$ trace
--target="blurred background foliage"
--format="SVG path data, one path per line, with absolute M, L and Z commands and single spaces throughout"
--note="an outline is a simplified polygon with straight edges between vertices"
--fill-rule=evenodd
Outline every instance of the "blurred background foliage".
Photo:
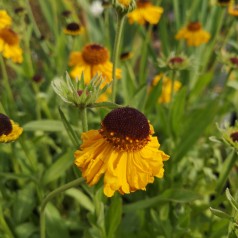
M 238 179 L 236 160 L 223 180 L 219 179 L 230 165 L 233 148 L 213 138 L 222 138 L 216 124 L 221 125 L 225 122 L 234 126 L 234 117 L 238 111 L 238 90 L 237 70 L 233 70 L 231 74 L 218 55 L 222 48 L 238 54 L 237 18 L 229 15 L 226 9 L 216 5 L 212 1 L 202 0 L 187 1 L 167 0 L 167 1 L 153 1 L 164 8 L 164 12 L 158 25 L 152 26 L 131 25 L 126 21 L 123 32 L 123 39 L 120 52 L 132 52 L 132 59 L 120 61 L 119 66 L 122 70 L 122 78 L 119 82 L 117 100 L 119 104 L 132 106 L 144 112 L 154 126 L 162 148 L 171 158 L 165 165 L 165 178 L 147 186 L 146 192 L 140 191 L 122 196 L 118 194 L 110 199 L 103 196 L 102 182 L 91 188 L 84 183 L 78 187 L 70 189 L 56 197 L 46 206 L 46 233 L 48 238 L 105 237 L 170 238 L 237 237 L 237 228 L 231 220 L 214 216 L 208 207 L 224 210 L 234 218 L 237 211 L 227 201 L 224 190 L 228 187 L 236 200 Z M 23 135 L 14 143 L 0 145 L 0 238 L 39 238 L 39 211 L 42 200 L 52 190 L 80 176 L 80 172 L 73 165 L 73 153 L 75 149 L 62 123 L 58 109 L 59 106 L 78 135 L 82 133 L 79 111 L 63 103 L 52 90 L 51 81 L 57 77 L 65 77 L 65 72 L 70 70 L 68 63 L 70 51 L 81 50 L 86 43 L 100 43 L 112 52 L 114 42 L 116 21 L 115 12 L 110 6 L 105 8 L 102 14 L 95 16 L 91 10 L 92 1 L 76 0 L 53 0 L 49 1 L 17 0 L 0 0 L 0 8 L 5 9 L 13 19 L 13 28 L 20 36 L 24 57 L 23 64 L 15 64 L 10 61 L 5 61 L 6 70 L 11 86 L 14 98 L 13 104 L 1 83 L 0 92 L 0 110 L 19 123 L 24 129 Z M 183 86 L 168 104 L 157 103 L 162 90 L 162 83 L 148 91 L 149 85 L 155 75 L 165 72 L 170 78 L 174 72 L 160 68 L 157 58 L 168 57 L 173 52 L 184 53 L 191 58 L 191 69 L 176 72 L 175 78 L 181 82 Z M 210 42 L 196 48 L 175 39 L 176 32 L 188 22 L 199 20 L 211 36 Z M 99 129 L 101 119 L 109 109 L 93 109 L 88 112 L 89 129 Z M 85 25 L 86 33 L 76 37 L 65 35 L 63 31 L 67 23 L 72 21 Z

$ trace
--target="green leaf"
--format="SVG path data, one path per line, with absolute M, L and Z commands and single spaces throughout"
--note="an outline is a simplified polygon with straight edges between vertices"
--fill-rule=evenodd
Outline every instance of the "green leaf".
M 121 197 L 117 196 L 116 196 L 112 198 L 108 213 L 106 218 L 107 220 L 107 226 L 106 224 L 107 232 L 107 236 L 108 238 L 112 238 L 115 237 L 115 234 L 121 221 L 122 215 L 122 202 Z
M 69 238 L 69 235 L 65 221 L 61 218 L 60 214 L 56 207 L 51 203 L 48 203 L 45 210 L 46 224 L 46 232 L 48 237 L 53 238 L 58 238 L 60 237 L 65 238 Z
M 129 205 L 125 205 L 123 208 L 123 211 L 126 212 L 130 212 L 134 210 L 140 209 L 144 209 L 149 207 L 153 207 L 154 206 L 159 204 L 157 203 L 168 201 L 180 203 L 184 203 L 191 202 L 196 200 L 201 199 L 201 196 L 198 194 L 192 191 L 183 189 L 168 189 L 162 194 L 155 197 L 146 199 L 142 201 L 136 202 Z
M 70 188 L 72 189 L 68 189 L 65 193 L 67 195 L 75 199 L 76 203 L 77 202 L 83 207 L 92 213 L 93 213 L 95 209 L 94 206 L 94 205 L 90 199 L 81 191 L 75 188 Z
M 17 238 L 25 238 L 32 237 L 33 234 L 37 232 L 38 232 L 38 227 L 37 227 L 33 224 L 29 222 L 27 223 L 25 223 L 21 224 L 15 228 L 15 231 L 17 235 Z
M 161 80 L 155 85 L 157 86 L 153 86 L 149 94 L 146 102 L 146 106 L 145 109 L 147 113 L 150 112 L 153 107 L 155 107 L 155 106 L 158 102 L 158 98 L 160 97 L 162 90 L 163 80 Z
M 35 131 L 40 130 L 50 132 L 58 132 L 64 130 L 64 126 L 62 122 L 57 120 L 39 120 L 35 121 L 31 121 L 27 123 L 24 125 L 23 126 L 24 131 Z
M 23 222 L 31 215 L 34 208 L 36 204 L 35 189 L 35 184 L 31 183 L 32 184 L 25 184 L 25 188 L 18 191 L 17 194 L 15 201 L 14 199 L 13 212 L 13 216 L 16 224 L 19 224 Z
M 196 83 L 196 84 L 191 92 L 192 97 L 195 98 L 199 97 L 202 93 L 203 91 L 211 81 L 213 78 L 214 72 L 209 72 L 203 75 L 199 78 L 198 79 Z
M 130 103 L 129 104 L 136 108 L 141 109 L 139 110 L 143 111 L 145 105 L 147 93 L 147 85 L 145 84 L 141 86 L 134 95 L 130 101 Z
M 198 139 L 204 132 L 208 125 L 211 124 L 218 111 L 218 102 L 214 100 L 214 101 L 211 102 L 206 104 L 205 108 L 200 108 L 193 111 L 189 113 L 188 118 L 185 125 L 184 124 L 183 132 L 180 138 L 181 138 L 175 149 L 175 154 L 173 155 L 174 161 L 176 160 L 177 162 L 181 160 L 186 153 L 191 149 L 194 144 Z
M 238 209 L 238 204 L 235 200 L 230 193 L 229 189 L 227 187 L 226 192 L 226 196 L 228 200 L 232 206 L 236 211 L 237 213 Z
M 73 165 L 73 160 L 72 151 L 68 151 L 64 153 L 46 170 L 43 176 L 43 182 L 45 185 L 57 179 L 64 174 L 67 169 L 71 166 Z
M 222 218 L 227 219 L 232 221 L 235 219 L 233 217 L 226 213 L 220 210 L 216 209 L 210 207 L 211 212 L 216 216 Z
M 187 88 L 185 87 L 184 87 L 177 93 L 172 103 L 172 104 L 169 116 L 170 118 L 171 127 L 174 134 L 179 135 L 180 131 L 181 131 L 181 127 L 184 116 L 185 104 L 186 96 L 187 92 Z
M 66 118 L 63 112 L 60 108 L 60 107 L 58 108 L 62 121 L 64 126 L 72 142 L 76 148 L 78 148 L 80 144 L 80 140 L 78 136 L 75 132 L 70 124 Z

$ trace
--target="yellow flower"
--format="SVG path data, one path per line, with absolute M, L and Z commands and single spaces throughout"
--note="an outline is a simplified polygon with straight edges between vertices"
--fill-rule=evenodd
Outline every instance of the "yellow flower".
M 68 24 L 64 30 L 64 32 L 65 34 L 74 36 L 82 34 L 85 32 L 85 28 L 81 26 L 78 23 L 72 22 Z
M 143 25 L 148 22 L 148 23 L 153 24 L 157 24 L 159 21 L 163 12 L 163 8 L 152 5 L 150 1 L 148 0 L 138 0 L 137 3 L 137 7 L 135 10 L 128 14 L 129 23 L 132 24 L 135 22 L 139 23 L 137 24 Z
M 7 27 L 10 27 L 12 23 L 12 20 L 10 16 L 9 16 L 5 10 L 0 10 L 0 29 Z
M 155 177 L 162 178 L 164 175 L 163 161 L 168 160 L 169 156 L 159 149 L 160 144 L 158 142 L 157 137 L 152 137 L 153 129 L 145 116 L 140 112 L 133 108 L 126 107 L 116 109 L 107 114 L 101 124 L 101 130 L 91 130 L 82 134 L 83 143 L 80 149 L 75 152 L 75 163 L 77 167 L 81 169 L 83 177 L 90 186 L 95 185 L 104 173 L 104 194 L 109 197 L 113 196 L 116 190 L 123 194 L 127 194 L 139 190 L 146 190 L 147 183 L 153 183 Z
M 112 79 L 112 64 L 109 60 L 109 51 L 105 48 L 100 45 L 96 44 L 88 44 L 83 48 L 81 53 L 77 51 L 71 53 L 69 62 L 69 66 L 73 67 L 73 68 L 70 74 L 73 78 L 79 77 L 80 79 L 81 74 L 84 73 L 84 79 L 86 83 L 89 83 L 92 78 L 97 74 L 102 74 L 102 77 L 103 75 L 105 81 L 102 85 L 103 87 L 106 83 L 110 83 Z M 120 78 L 121 77 L 121 73 L 120 69 L 116 69 L 116 78 Z
M 164 75 L 162 74 L 158 74 L 160 75 L 155 76 L 152 82 L 152 86 L 156 86 L 161 79 L 163 79 L 162 92 L 158 100 L 159 103 L 169 103 L 171 101 L 172 85 L 172 80 Z M 173 86 L 174 88 L 174 93 L 178 91 L 181 87 L 182 86 L 180 82 L 176 80 L 175 81 Z
M 0 114 L 0 143 L 4 143 L 14 141 L 22 134 L 23 130 L 22 128 L 18 126 L 15 122 L 11 120 L 5 115 L 1 113 Z
M 202 29 L 202 27 L 200 23 L 198 22 L 191 22 L 185 27 L 184 27 L 181 29 L 179 31 L 176 35 L 176 39 L 184 39 L 186 40 L 188 45 L 191 46 L 198 46 L 209 41 L 210 37 L 210 34 Z
M 228 9 L 228 13 L 233 16 L 238 17 L 238 4 L 235 4 L 233 1 L 230 5 L 229 3 Z
M 18 35 L 12 30 L 9 28 L 2 28 L 4 29 L 0 29 L 0 52 L 5 58 L 10 59 L 14 62 L 16 63 L 20 63 L 23 61 L 22 54 L 22 49 L 20 48 Z

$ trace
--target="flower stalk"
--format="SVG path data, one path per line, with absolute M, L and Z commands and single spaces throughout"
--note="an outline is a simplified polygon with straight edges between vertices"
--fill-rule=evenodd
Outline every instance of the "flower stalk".
M 125 15 L 121 13 L 117 12 L 117 26 L 115 40 L 113 52 L 113 57 L 112 61 L 113 65 L 112 78 L 112 102 L 115 102 L 116 96 L 117 81 L 116 78 L 116 71 L 118 59 L 120 45 L 122 33 L 124 23 Z
M 81 112 L 82 126 L 83 132 L 84 132 L 88 131 L 88 127 L 87 112 L 87 108 L 85 107 L 80 110 Z
M 46 236 L 45 218 L 45 210 L 46 206 L 50 200 L 59 194 L 73 187 L 77 186 L 82 183 L 84 179 L 82 178 L 78 178 L 66 184 L 65 184 L 51 192 L 44 198 L 41 204 L 40 213 L 40 238 L 45 238 Z
M 151 36 L 152 30 L 152 25 L 149 25 L 149 29 L 148 29 L 146 34 L 145 37 L 142 48 L 142 53 L 141 55 L 142 57 L 140 61 L 139 78 L 139 84 L 142 85 L 146 82 L 144 82 L 146 75 L 145 77 L 146 71 L 147 54 L 148 46 L 148 44 Z

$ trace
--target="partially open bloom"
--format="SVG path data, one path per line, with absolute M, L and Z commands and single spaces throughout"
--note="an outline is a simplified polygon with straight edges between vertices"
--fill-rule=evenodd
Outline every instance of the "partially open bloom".
M 80 149 L 75 152 L 75 163 L 77 167 L 81 169 L 83 177 L 86 179 L 87 183 L 91 186 L 97 183 L 102 175 L 104 174 L 104 194 L 109 197 L 113 196 L 116 190 L 122 194 L 126 194 L 138 190 L 146 190 L 147 183 L 153 183 L 155 177 L 162 178 L 164 175 L 163 161 L 168 160 L 169 156 L 159 149 L 160 144 L 158 142 L 157 137 L 152 136 L 153 132 L 153 129 L 144 115 L 136 109 L 128 107 L 115 109 L 108 114 L 107 114 L 101 124 L 101 129 L 97 130 L 93 130 L 83 133 L 82 137 L 83 143 Z
M 158 63 L 159 67 L 164 68 L 166 68 L 174 70 L 181 70 L 188 69 L 191 65 L 191 59 L 186 56 L 186 55 L 182 53 L 183 54 L 175 54 L 175 52 L 171 52 L 171 54 L 167 57 L 166 57 L 162 55 L 161 58 L 158 59 Z
M 109 88 L 110 84 L 107 84 L 103 86 L 101 86 L 103 82 L 103 79 L 101 75 L 96 75 L 92 78 L 88 84 L 85 84 L 84 80 L 84 76 L 83 73 L 80 77 L 80 79 L 76 77 L 76 80 L 72 80 L 69 76 L 70 75 L 66 74 L 66 80 L 61 79 L 57 78 L 54 79 L 51 84 L 54 90 L 61 98 L 64 102 L 68 103 L 80 108 L 92 105 L 93 104 L 97 101 L 97 102 L 102 101 L 106 101 L 107 99 L 106 90 Z
M 124 15 L 132 11 L 136 8 L 136 5 L 135 0 L 112 0 L 112 5 L 119 13 Z
M 159 82 L 161 80 L 163 80 L 162 85 L 162 92 L 158 100 L 159 103 L 169 103 L 171 101 L 172 91 L 172 86 L 173 88 L 173 92 L 176 93 L 181 87 L 182 86 L 180 82 L 176 80 L 175 80 L 173 85 L 172 81 L 173 80 L 163 74 L 160 74 L 155 76 L 152 82 L 152 86 L 156 86 Z
M 238 151 L 238 121 L 236 121 L 234 126 L 229 126 L 226 124 L 225 123 L 224 128 L 217 128 L 221 131 L 223 140 L 224 140 L 224 142 L 228 144 Z
M 218 59 L 226 66 L 227 66 L 228 69 L 238 69 L 238 55 L 236 54 L 225 51 L 220 51 L 218 55 Z
M 5 10 L 0 10 L 0 29 L 11 26 L 12 22 L 12 20 L 10 16 L 9 16 Z
M 98 44 L 88 44 L 83 48 L 81 52 L 77 51 L 71 53 L 69 62 L 69 66 L 73 67 L 72 72 L 71 70 L 70 74 L 73 78 L 80 77 L 83 72 L 84 74 L 84 79 L 86 83 L 89 83 L 92 77 L 93 78 L 96 74 L 100 75 L 101 74 L 104 78 L 104 84 L 111 82 L 112 78 L 112 68 L 113 66 L 109 59 L 109 51 L 105 48 L 102 46 Z M 118 68 L 116 71 L 116 78 L 120 78 L 121 76 L 121 72 Z
M 84 27 L 80 26 L 79 24 L 75 22 L 72 22 L 70 23 L 65 27 L 64 32 L 65 34 L 75 36 L 75 35 L 79 35 L 85 32 L 85 31 Z
M 14 62 L 16 63 L 20 63 L 23 61 L 22 54 L 22 50 L 20 47 L 19 42 L 19 38 L 18 36 L 12 29 L 8 28 L 2 28 L 4 29 L 0 29 L 0 51 L 5 58 L 10 59 Z
M 184 27 L 181 29 L 179 31 L 176 35 L 176 39 L 185 39 L 188 45 L 191 46 L 198 46 L 209 41 L 210 37 L 210 34 L 206 31 L 204 31 L 200 23 L 198 22 L 191 22 L 185 27 Z
M 18 126 L 15 122 L 10 119 L 5 115 L 1 113 L 0 114 L 0 143 L 4 143 L 14 141 L 22 134 L 23 130 L 22 128 Z
M 160 19 L 163 12 L 163 8 L 156 6 L 152 5 L 152 3 L 148 0 L 138 0 L 137 3 L 137 7 L 135 10 L 128 14 L 129 23 L 132 24 L 136 22 L 137 23 L 141 25 L 144 25 L 145 23 L 156 24 L 158 23 Z
M 228 13 L 233 16 L 238 17 L 238 4 L 236 4 L 233 2 L 231 2 L 228 7 Z

